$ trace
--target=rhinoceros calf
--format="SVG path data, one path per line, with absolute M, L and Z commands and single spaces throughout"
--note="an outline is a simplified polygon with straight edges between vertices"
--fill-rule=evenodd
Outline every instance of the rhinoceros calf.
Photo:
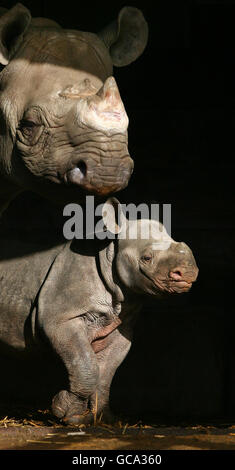
M 120 190 L 127 185 L 133 168 L 133 162 L 129 155 L 127 144 L 127 134 L 128 120 L 115 80 L 112 76 L 113 66 L 124 66 L 135 60 L 143 51 L 147 42 L 148 28 L 141 11 L 132 7 L 125 7 L 121 10 L 117 19 L 97 34 L 63 29 L 54 21 L 41 18 L 32 19 L 29 10 L 20 4 L 9 10 L 0 9 L 0 103 L 0 208 L 4 208 L 11 199 L 23 189 L 30 189 L 57 202 L 81 201 L 85 192 L 102 195 Z
M 175 242 L 157 221 L 145 220 L 137 220 L 137 239 L 130 239 L 130 234 L 136 221 L 126 221 L 125 234 L 128 238 L 122 237 L 122 227 L 118 238 L 111 240 L 75 240 L 47 251 L 37 252 L 37 247 L 27 256 L 20 257 L 20 252 L 24 250 L 18 241 L 12 242 L 1 240 L 2 261 L 0 272 L 0 344 L 13 348 L 17 351 L 45 351 L 49 347 L 61 360 L 67 372 L 68 378 L 68 389 L 59 391 L 53 399 L 52 408 L 54 415 L 69 423 L 78 423 L 92 419 L 92 411 L 95 407 L 98 416 L 102 411 L 107 418 L 110 385 L 116 370 L 126 356 L 131 345 L 132 329 L 137 314 L 141 307 L 146 294 L 157 298 L 170 294 L 187 292 L 197 277 L 198 270 L 192 252 L 186 244 Z M 150 239 L 141 239 L 142 227 L 150 227 Z M 113 215 L 108 213 L 108 227 L 116 227 Z

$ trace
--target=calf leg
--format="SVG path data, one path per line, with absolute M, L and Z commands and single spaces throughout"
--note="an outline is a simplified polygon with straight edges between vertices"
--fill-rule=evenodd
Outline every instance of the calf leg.
M 130 332 L 125 332 L 120 328 L 112 332 L 107 339 L 108 345 L 102 350 L 96 353 L 97 361 L 99 368 L 99 379 L 96 391 L 91 398 L 91 406 L 98 418 L 102 413 L 102 418 L 106 421 L 112 421 L 112 414 L 109 407 L 109 398 L 111 382 L 117 369 L 123 361 L 129 351 L 131 344 L 130 336 L 131 337 Z
M 99 369 L 96 356 L 88 340 L 86 327 L 82 318 L 78 317 L 67 321 L 58 325 L 54 325 L 46 330 L 46 334 L 54 350 L 58 355 L 62 361 L 67 371 L 69 385 L 68 390 L 62 390 L 54 396 L 52 403 L 52 411 L 58 417 L 69 423 L 78 423 L 84 421 L 84 414 L 90 414 L 87 408 L 89 398 L 95 391 L 97 386 L 99 375 Z

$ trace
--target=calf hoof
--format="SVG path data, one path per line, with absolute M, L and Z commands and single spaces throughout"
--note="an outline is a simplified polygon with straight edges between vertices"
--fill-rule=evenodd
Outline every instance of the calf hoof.
M 101 416 L 100 421 L 103 422 L 107 424 L 114 424 L 119 419 L 109 410 L 111 409 L 105 409 L 101 414 Z
M 90 410 L 87 410 L 85 413 L 81 414 L 75 414 L 69 415 L 71 414 L 66 415 L 63 419 L 63 422 L 66 424 L 74 424 L 72 425 L 81 424 L 93 424 L 94 422 L 94 416 Z
M 86 412 L 87 406 L 87 400 L 81 400 L 74 394 L 65 390 L 63 390 L 56 394 L 52 401 L 52 412 L 56 417 L 64 420 L 68 417 L 75 415 L 82 415 Z

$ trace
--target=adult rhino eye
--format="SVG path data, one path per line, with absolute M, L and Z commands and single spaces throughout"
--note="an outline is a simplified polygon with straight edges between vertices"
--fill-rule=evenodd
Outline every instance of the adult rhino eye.
M 32 129 L 38 125 L 33 121 L 29 120 L 22 120 L 20 124 L 20 128 L 23 130 Z
M 21 121 L 21 125 L 23 126 L 27 126 L 32 127 L 36 125 L 37 125 L 34 121 L 25 119 Z
M 20 123 L 18 128 L 19 132 L 19 136 L 21 140 L 25 141 L 26 140 L 31 142 L 29 143 L 34 143 L 35 139 L 37 141 L 41 133 L 42 126 L 39 124 L 31 120 L 26 119 L 22 119 Z

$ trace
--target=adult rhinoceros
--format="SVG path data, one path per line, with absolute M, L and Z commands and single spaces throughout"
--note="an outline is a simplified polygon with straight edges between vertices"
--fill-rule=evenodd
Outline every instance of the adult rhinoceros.
M 135 60 L 144 50 L 147 40 L 147 25 L 141 11 L 132 7 L 125 7 L 121 10 L 117 19 L 98 34 L 63 29 L 54 21 L 41 18 L 32 19 L 29 10 L 19 3 L 10 10 L 0 9 L 0 62 L 2 69 L 0 77 L 0 207 L 2 207 L 19 192 L 26 188 L 57 201 L 81 200 L 83 191 L 103 195 L 120 190 L 126 186 L 133 169 L 133 162 L 129 155 L 127 145 L 127 135 L 128 119 L 115 80 L 112 76 L 114 66 L 124 66 Z

